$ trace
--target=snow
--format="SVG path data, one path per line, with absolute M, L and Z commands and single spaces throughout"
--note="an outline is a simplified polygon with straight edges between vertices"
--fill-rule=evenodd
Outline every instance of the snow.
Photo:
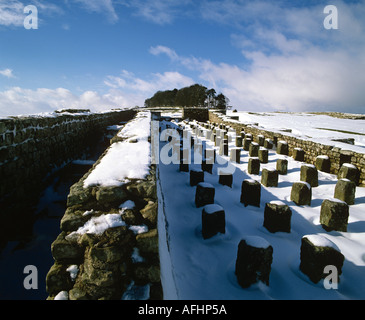
M 220 206 L 216 204 L 208 204 L 210 205 L 205 205 L 204 208 L 205 213 L 210 214 L 221 211 L 224 211 L 224 209 Z
M 356 169 L 358 168 L 354 165 L 349 163 L 345 163 L 341 166 L 349 167 L 348 168 Z
M 74 281 L 75 281 L 76 278 L 79 271 L 79 269 L 77 265 L 72 265 L 70 266 L 65 270 L 70 273 L 71 280 Z
M 54 300 L 68 300 L 68 292 L 66 291 L 62 291 L 60 292 L 55 296 Z
M 205 182 L 213 185 L 215 189 L 215 204 L 224 209 L 226 220 L 226 232 L 204 240 L 201 233 L 201 217 L 203 208 L 197 208 L 195 204 L 196 187 L 191 187 L 189 181 L 189 173 L 179 171 L 179 165 L 161 163 L 157 166 L 159 203 L 159 215 L 158 219 L 161 273 L 165 299 L 210 300 L 273 299 L 284 300 L 296 300 L 301 299 L 320 300 L 365 299 L 365 188 L 357 187 L 355 204 L 349 207 L 350 213 L 347 232 L 325 231 L 319 221 L 322 202 L 326 199 L 333 198 L 338 176 L 318 171 L 319 186 L 312 189 L 312 206 L 298 206 L 289 199 L 293 182 L 299 182 L 302 162 L 295 161 L 290 157 L 276 154 L 275 150 L 269 150 L 269 164 L 261 164 L 261 169 L 273 167 L 279 158 L 288 159 L 288 175 L 279 175 L 278 187 L 266 187 L 261 184 L 261 197 L 260 208 L 251 206 L 245 207 L 240 201 L 242 181 L 248 179 L 261 181 L 261 175 L 252 175 L 247 172 L 249 152 L 241 151 L 241 164 L 230 163 L 235 168 L 232 188 L 219 184 L 217 170 L 226 166 L 220 160 L 230 158 L 217 154 L 217 162 L 213 168 L 213 174 L 204 172 Z M 326 290 L 322 281 L 315 284 L 299 270 L 301 241 L 305 235 L 317 243 L 330 243 L 338 247 L 345 258 L 339 285 L 337 290 Z M 267 246 L 268 242 L 273 248 L 273 260 L 271 268 L 269 287 L 261 283 L 244 290 L 239 286 L 235 274 L 235 267 L 238 245 L 243 238 L 252 240 L 257 245 Z M 265 204 L 273 201 L 288 205 L 292 212 L 291 233 L 270 233 L 263 225 Z M 276 114 L 267 118 L 278 127 L 295 124 L 298 131 L 307 129 L 311 132 L 330 133 L 326 131 L 317 131 L 306 125 L 309 118 L 320 127 L 324 126 L 323 116 L 306 116 L 296 116 L 292 122 L 286 114 Z M 210 148 L 214 148 L 213 143 L 205 138 L 200 138 Z M 189 169 L 200 169 L 200 165 L 193 162 Z M 357 123 L 351 121 L 354 132 Z M 161 148 L 169 142 L 160 142 Z M 336 124 L 345 120 L 335 119 Z M 163 130 L 166 123 L 160 122 Z M 365 132 L 365 126 L 358 131 Z M 296 123 L 298 117 L 302 122 Z M 233 141 L 229 146 L 234 147 Z
M 331 241 L 324 236 L 318 235 L 305 235 L 307 236 L 302 237 L 307 239 L 314 245 L 320 247 L 329 247 L 334 249 L 338 251 L 340 251 L 340 249 Z
M 82 226 L 78 228 L 78 230 L 71 233 L 67 236 L 65 236 L 71 238 L 76 235 L 80 235 L 88 233 L 91 234 L 95 234 L 99 235 L 103 233 L 107 229 L 126 225 L 124 221 L 122 220 L 121 215 L 122 214 L 105 214 L 98 217 L 93 217 L 89 220 Z
M 112 144 L 108 151 L 84 182 L 84 187 L 100 186 L 107 187 L 120 186 L 132 179 L 144 179 L 149 173 L 149 168 L 151 161 L 150 143 L 147 141 L 150 134 L 150 123 L 151 117 L 149 112 L 140 112 L 135 119 L 127 123 L 118 135 L 126 139 L 125 141 L 119 142 Z M 130 143 L 130 139 L 137 139 L 135 143 Z
M 264 238 L 256 236 L 245 236 L 241 239 L 245 241 L 247 245 L 252 247 L 259 248 L 267 249 L 270 245 Z
M 361 153 L 365 152 L 365 120 L 341 119 L 325 115 L 317 115 L 306 113 L 278 113 L 272 112 L 262 113 L 242 112 L 232 113 L 230 110 L 227 115 L 239 116 L 239 121 L 248 124 L 258 124 L 258 126 L 269 131 L 278 132 L 289 136 L 293 136 L 307 140 L 313 141 L 340 148 L 344 150 L 349 150 Z M 347 138 L 355 138 L 355 145 L 352 145 L 337 141 L 332 141 L 332 139 L 344 139 Z M 291 129 L 292 133 L 282 132 L 277 128 L 282 128 L 284 123 L 286 129 Z
M 126 201 L 118 207 L 121 209 L 125 209 L 123 210 L 129 209 L 133 209 L 135 207 L 135 203 L 131 200 L 128 200 Z

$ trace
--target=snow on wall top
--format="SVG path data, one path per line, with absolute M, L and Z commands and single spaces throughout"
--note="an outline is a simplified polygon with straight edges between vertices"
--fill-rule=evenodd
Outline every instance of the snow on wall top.
M 150 112 L 140 112 L 137 116 L 124 127 L 118 135 L 126 139 L 126 140 L 112 144 L 108 151 L 99 163 L 85 180 L 84 185 L 85 188 L 98 185 L 105 187 L 120 186 L 132 179 L 144 179 L 149 173 L 149 168 L 151 163 L 150 146 L 148 139 L 150 132 L 150 127 L 151 117 Z M 128 140 L 132 138 L 134 139 L 133 144 Z

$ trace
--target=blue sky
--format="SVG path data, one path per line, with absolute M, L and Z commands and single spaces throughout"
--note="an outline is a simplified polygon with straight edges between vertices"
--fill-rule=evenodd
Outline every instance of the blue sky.
M 135 0 L 0 0 L 0 116 L 46 112 L 64 108 L 88 108 L 97 111 L 118 107 L 142 106 L 145 99 L 150 97 L 158 90 L 174 89 L 199 83 L 223 93 L 229 98 L 233 107 L 239 110 L 258 111 L 335 111 L 365 113 L 365 1 L 301 1 L 293 0 L 266 1 L 224 0 L 220 1 L 164 0 L 153 1 Z M 38 29 L 24 29 L 24 19 L 29 15 L 24 13 L 24 6 L 33 5 L 38 9 Z M 322 11 L 329 4 L 336 6 L 338 14 L 338 29 L 325 29 L 323 22 L 328 15 Z

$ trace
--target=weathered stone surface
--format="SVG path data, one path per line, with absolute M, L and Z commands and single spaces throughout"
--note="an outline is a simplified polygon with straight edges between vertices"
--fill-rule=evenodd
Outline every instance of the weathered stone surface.
M 205 205 L 202 211 L 202 235 L 205 240 L 214 236 L 218 233 L 225 234 L 225 212 L 223 208 L 215 204 Z
M 107 207 L 111 207 L 114 205 L 120 204 L 127 200 L 128 200 L 128 195 L 122 187 L 99 187 L 97 191 L 96 192 L 96 199 L 100 206 L 101 205 Z
M 157 202 L 150 201 L 140 212 L 144 219 L 148 221 L 150 226 L 155 227 L 157 226 L 157 214 L 158 206 Z
M 67 198 L 67 206 L 70 207 L 79 205 L 80 206 L 84 205 L 89 202 L 93 200 L 92 192 L 92 188 L 84 188 L 83 185 L 83 180 L 80 180 L 80 181 L 76 183 L 70 188 L 70 192 Z
M 55 295 L 62 291 L 67 291 L 71 289 L 73 285 L 72 281 L 71 280 L 69 272 L 66 271 L 67 267 L 67 265 L 59 264 L 55 263 L 50 269 L 47 274 L 46 279 L 46 289 L 49 294 L 54 296 Z
M 273 233 L 278 232 L 285 232 L 290 233 L 291 227 L 291 222 L 292 212 L 288 205 L 286 205 L 283 203 L 273 201 L 273 202 L 266 204 L 264 214 L 264 221 L 263 226 L 269 231 Z
M 264 186 L 269 187 L 277 187 L 278 185 L 278 171 L 274 169 L 272 169 L 264 168 L 262 171 L 262 175 L 261 182 Z
M 208 204 L 212 204 L 214 203 L 215 189 L 212 185 L 208 183 L 203 182 L 197 185 L 195 197 L 195 203 L 197 208 L 204 206 Z
M 295 202 L 298 205 L 311 205 L 312 191 L 311 187 L 308 183 L 304 182 L 295 182 L 292 187 L 291 192 L 291 201 Z
M 160 280 L 160 270 L 159 266 L 154 265 L 150 265 L 146 263 L 137 263 L 133 271 L 133 280 L 134 278 L 136 284 L 139 285 L 144 285 L 150 283 L 158 283 Z
M 61 220 L 61 230 L 63 231 L 70 232 L 75 231 L 80 227 L 84 225 L 89 218 L 89 217 L 84 215 L 85 211 L 86 210 L 75 210 L 72 208 L 67 208 L 67 209 L 64 215 Z
M 288 160 L 286 159 L 281 159 L 283 158 L 279 159 L 278 158 L 276 168 L 279 174 L 282 175 L 286 175 L 288 171 Z
M 292 157 L 293 157 L 294 160 L 303 162 L 304 161 L 304 157 L 305 153 L 303 149 L 299 148 L 294 148 Z
M 65 239 L 66 233 L 62 232 L 52 244 L 51 247 L 52 256 L 57 262 L 73 264 L 76 263 L 76 264 L 81 260 L 82 260 L 84 252 L 83 249 L 76 244 L 69 241 Z
M 243 144 L 243 148 L 245 151 L 249 151 L 250 146 L 252 141 L 252 139 L 251 139 L 246 136 L 244 139 Z
M 259 148 L 260 148 L 259 144 L 255 142 L 251 142 L 250 146 L 249 147 L 249 156 L 252 157 L 258 157 Z
M 323 201 L 321 207 L 320 218 L 320 222 L 323 228 L 327 231 L 338 231 L 347 232 L 347 228 L 349 213 L 349 206 L 343 201 L 336 199 L 327 199 Z
M 277 154 L 284 155 L 288 155 L 289 153 L 289 147 L 287 142 L 285 141 L 278 141 L 277 146 L 277 151 L 276 149 Z
M 273 248 L 267 241 L 259 237 L 244 237 L 239 244 L 238 249 L 235 270 L 238 282 L 243 288 L 248 288 L 253 284 L 261 281 L 267 285 L 269 285 L 269 279 L 271 270 L 271 266 L 273 258 Z
M 338 275 L 342 274 L 342 268 L 344 261 L 344 257 L 336 246 L 330 241 L 322 236 L 316 235 L 315 236 L 311 235 L 312 236 L 306 236 L 302 238 L 300 257 L 301 260 L 300 265 L 300 269 L 303 273 L 307 275 L 312 282 L 317 283 L 328 275 L 324 273 L 325 267 L 331 265 L 337 267 Z
M 316 161 L 315 165 L 317 169 L 318 170 L 323 172 L 330 173 L 331 165 L 330 159 L 328 156 L 324 155 L 321 155 L 316 157 Z
M 337 183 L 335 189 L 334 198 L 336 198 L 345 202 L 349 205 L 351 205 L 355 204 L 355 200 L 356 186 L 355 182 L 351 181 L 347 179 L 339 179 Z
M 248 169 L 247 169 L 249 174 L 252 174 L 259 175 L 260 169 L 260 162 L 259 158 L 253 157 L 255 158 L 249 158 L 248 165 Z
M 225 185 L 231 187 L 232 187 L 233 181 L 233 174 L 220 174 L 219 177 L 219 184 Z
M 231 148 L 230 153 L 230 161 L 234 162 L 239 164 L 241 161 L 240 162 L 241 154 L 241 148 Z
M 250 205 L 258 207 L 260 207 L 261 193 L 261 186 L 260 182 L 253 180 L 247 179 L 242 182 L 240 201 L 242 203 L 246 206 Z
M 264 143 L 264 147 L 267 149 L 272 149 L 273 147 L 273 141 L 269 139 L 265 139 Z
M 312 188 L 317 187 L 318 187 L 318 172 L 315 166 L 314 165 L 306 164 L 301 166 L 300 177 L 300 181 L 306 182 L 310 184 Z
M 261 163 L 265 163 L 264 164 L 268 163 L 268 158 L 269 152 L 268 154 L 268 149 L 261 147 L 260 148 L 258 152 L 258 157 Z
M 201 170 L 192 169 L 190 172 L 190 186 L 196 186 L 198 183 L 203 182 L 204 182 L 204 172 L 205 171 Z
M 359 179 L 360 173 L 357 167 L 354 165 L 348 163 L 344 163 L 341 167 L 338 174 L 338 179 L 348 179 L 352 181 L 357 185 L 359 184 Z
M 157 250 L 159 249 L 158 244 L 158 234 L 157 229 L 153 229 L 146 233 L 143 233 L 136 236 L 137 246 L 141 253 L 152 253 L 156 254 L 160 251 Z

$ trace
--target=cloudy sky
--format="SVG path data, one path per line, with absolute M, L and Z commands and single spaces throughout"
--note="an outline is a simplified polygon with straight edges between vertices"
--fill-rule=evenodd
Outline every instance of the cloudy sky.
M 0 0 L 0 116 L 39 113 L 64 108 L 89 108 L 96 111 L 118 107 L 143 106 L 145 99 L 151 97 L 156 91 L 185 87 L 197 82 L 226 95 L 234 109 L 253 111 L 335 111 L 365 113 L 365 1 L 278 0 L 274 1 L 216 0 L 46 0 Z M 324 13 L 326 5 L 336 5 L 338 19 L 337 29 L 326 29 L 324 21 L 335 27 L 334 11 Z M 33 4 L 38 11 L 38 29 L 27 29 L 24 24 L 35 26 L 35 12 L 23 10 Z

